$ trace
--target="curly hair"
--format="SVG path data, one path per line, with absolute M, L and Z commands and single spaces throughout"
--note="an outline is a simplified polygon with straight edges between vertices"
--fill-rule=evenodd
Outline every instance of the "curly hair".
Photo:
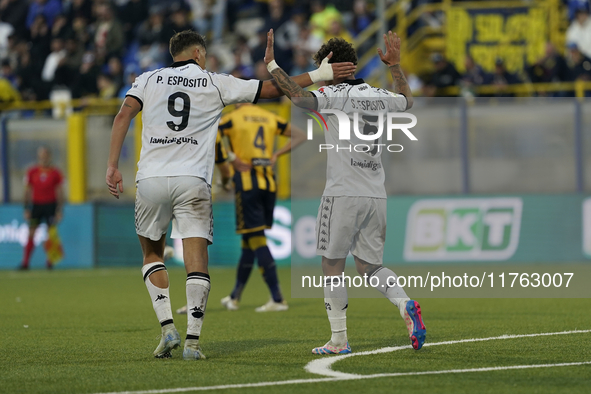
M 185 30 L 175 34 L 170 40 L 169 46 L 169 50 L 173 58 L 182 52 L 186 49 L 194 45 L 202 46 L 206 50 L 206 45 L 205 38 L 197 32 L 190 30 Z
M 356 65 L 358 60 L 356 52 L 352 44 L 341 38 L 335 36 L 321 46 L 321 47 L 313 57 L 316 66 L 319 66 L 323 59 L 331 52 L 333 52 L 333 56 L 328 62 L 331 63 L 350 62 Z

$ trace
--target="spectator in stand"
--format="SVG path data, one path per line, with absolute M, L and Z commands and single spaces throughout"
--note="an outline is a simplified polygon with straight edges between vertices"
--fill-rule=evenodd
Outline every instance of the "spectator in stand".
M 566 43 L 575 43 L 577 46 L 579 51 L 583 53 L 586 57 L 591 57 L 591 19 L 589 15 L 588 3 L 578 7 L 575 13 L 575 18 L 567 30 L 566 35 Z
M 14 30 L 13 26 L 7 23 L 0 21 L 0 60 L 4 60 L 8 57 L 9 43 L 9 37 L 14 34 Z
M 71 34 L 65 41 L 65 46 L 66 56 L 61 61 L 55 72 L 54 80 L 54 84 L 68 87 L 72 93 L 75 89 L 75 85 L 79 82 L 79 71 L 84 53 L 79 43 Z
M 121 87 L 122 87 L 124 78 L 123 71 L 123 66 L 121 61 L 118 57 L 112 56 L 108 61 L 106 66 L 106 70 L 105 74 L 110 78 L 112 82 L 115 87 L 115 91 L 118 92 Z
M 208 54 L 207 57 L 207 69 L 209 72 L 216 73 L 221 73 L 220 62 L 218 58 L 215 54 Z
M 114 82 L 112 78 L 109 74 L 100 74 L 97 79 L 98 97 L 105 100 L 115 98 L 118 92 L 117 87 Z
M 119 21 L 115 18 L 113 10 L 109 4 L 103 3 L 99 3 L 96 7 L 97 20 L 94 41 L 97 57 L 101 63 L 111 55 L 121 56 L 124 45 L 124 38 L 123 29 Z
M 98 93 L 97 82 L 98 76 L 100 73 L 100 67 L 96 63 L 96 57 L 94 53 L 89 51 L 83 55 L 82 62 L 80 69 L 80 73 L 79 82 L 76 86 L 77 90 L 73 93 L 73 97 L 83 97 L 96 96 Z
M 328 5 L 326 4 L 326 0 L 312 0 L 311 6 L 313 14 L 311 15 L 310 24 L 312 27 L 312 34 L 314 35 L 324 42 L 324 36 L 330 27 L 330 23 L 336 18 L 341 18 L 341 14 L 332 4 Z
M 195 29 L 203 35 L 210 35 L 213 43 L 221 42 L 225 21 L 225 16 L 228 0 L 188 0 L 192 11 L 193 19 L 192 21 Z
M 168 43 L 170 39 L 175 34 L 182 31 L 189 30 L 193 30 L 193 27 L 188 17 L 190 11 L 185 5 L 184 7 L 178 4 L 177 4 L 175 8 L 171 9 L 171 12 L 164 25 L 163 31 L 163 35 L 161 39 L 163 42 Z M 170 60 L 172 64 L 172 56 Z
M 548 42 L 545 49 L 545 54 L 534 64 L 526 69 L 531 82 L 535 83 L 542 82 L 548 83 L 549 82 L 561 82 L 570 80 L 570 74 L 567 63 L 564 57 L 560 55 L 552 43 Z
M 120 20 L 122 24 L 124 34 L 127 42 L 132 42 L 138 27 L 144 20 L 148 19 L 148 2 L 144 0 L 129 0 L 123 5 L 119 9 Z
M 266 31 L 264 27 L 258 31 L 257 34 L 258 44 L 251 49 L 251 57 L 254 59 L 263 59 L 265 54 L 266 49 L 267 35 L 268 30 L 267 29 Z
M 66 52 L 63 40 L 60 38 L 53 38 L 51 45 L 51 53 L 46 57 L 41 76 L 43 81 L 48 84 L 48 90 L 51 90 L 53 83 L 56 71 L 61 62 L 66 56 L 67 52 Z
M 569 60 L 570 72 L 572 80 L 582 80 L 587 81 L 591 80 L 591 59 L 583 54 L 578 48 L 576 43 L 569 43 Z
M 453 86 L 457 86 L 461 80 L 461 76 L 456 69 L 454 65 L 446 60 L 443 55 L 436 53 L 431 56 L 431 58 L 435 67 L 435 72 L 423 88 L 423 92 L 425 96 L 430 97 L 439 96 L 443 95 L 442 89 Z
M 71 29 L 66 16 L 63 14 L 59 14 L 55 19 L 53 24 L 51 28 L 51 34 L 52 38 L 59 38 L 65 40 L 69 36 Z
M 15 73 L 9 61 L 8 60 L 4 60 L 1 64 L 1 76 L 9 82 L 12 87 L 17 88 L 17 78 Z
M 515 95 L 512 93 L 507 93 L 506 89 L 508 85 L 518 84 L 522 82 L 518 75 L 510 72 L 506 69 L 503 59 L 497 58 L 495 65 L 495 70 L 493 74 L 492 84 L 497 86 L 498 90 L 497 97 L 512 97 Z
M 8 79 L 3 76 L 0 76 L 0 103 L 7 103 L 11 102 L 20 101 L 21 97 L 18 91 L 11 83 Z
M 251 59 L 249 64 L 243 62 L 246 57 L 238 50 L 234 50 L 234 67 L 232 75 L 238 78 L 249 79 L 254 78 L 254 70 L 252 61 Z
M 90 21 L 93 20 L 93 7 L 92 0 L 71 0 L 64 10 L 64 12 L 67 17 L 69 23 L 71 26 L 76 18 L 82 18 L 86 21 Z
M 283 0 L 269 0 L 268 9 L 269 14 L 265 21 L 264 29 L 267 33 L 271 28 L 275 31 L 279 31 L 282 37 L 285 33 L 285 28 L 290 19 L 290 13 L 286 12 L 285 5 Z M 280 58 L 286 65 L 287 69 L 291 69 L 292 59 L 292 46 L 290 41 L 286 40 L 282 38 L 275 42 L 275 51 L 277 58 Z M 259 44 L 266 43 L 266 36 L 265 39 Z
M 28 40 L 31 44 L 30 49 L 32 59 L 42 67 L 44 61 L 51 51 L 51 37 L 44 15 L 38 15 L 31 26 L 30 33 Z
M 373 14 L 369 12 L 367 8 L 367 4 L 366 0 L 355 0 L 353 7 L 353 16 L 350 22 L 350 30 L 351 34 L 355 37 L 367 28 L 371 24 L 374 19 Z
M 296 51 L 294 57 L 294 65 L 290 71 L 290 75 L 297 75 L 309 72 L 315 69 L 314 65 L 311 63 L 310 58 L 305 52 L 301 51 Z
M 274 30 L 275 41 L 276 47 L 283 48 L 293 51 L 293 49 L 298 43 L 301 29 L 307 24 L 305 11 L 301 8 L 297 7 L 292 10 L 290 19 Z M 266 45 L 263 45 L 264 48 L 262 53 L 264 57 L 264 49 L 266 49 Z M 264 44 L 266 41 L 266 34 L 263 40 Z M 265 34 L 269 30 L 264 30 Z
M 470 55 L 466 55 L 464 64 L 466 70 L 462 78 L 463 82 L 470 86 L 477 86 L 487 84 L 491 82 L 491 75 L 485 72 L 480 65 L 478 65 Z
M 78 16 L 73 19 L 72 25 L 72 29 L 76 38 L 79 43 L 81 48 L 85 49 L 89 47 L 91 42 L 91 37 L 90 30 L 88 24 L 88 20 L 83 16 Z
M 332 38 L 341 38 L 350 43 L 353 43 L 353 38 L 346 29 L 343 25 L 341 18 L 333 18 L 330 22 L 329 27 L 325 35 L 324 41 L 328 41 Z
M 0 20 L 11 25 L 15 30 L 15 34 L 20 38 L 28 36 L 26 22 L 28 10 L 28 2 L 21 0 L 0 0 Z
M 28 13 L 26 19 L 26 26 L 30 29 L 38 15 L 43 15 L 45 18 L 49 27 L 53 25 L 54 20 L 62 11 L 61 4 L 61 0 L 33 0 L 29 6 Z
M 322 39 L 312 34 L 312 27 L 309 25 L 304 25 L 300 31 L 299 39 L 297 43 L 294 47 L 294 51 L 301 51 L 307 54 L 310 58 L 319 50 L 323 43 Z
M 39 88 L 43 85 L 40 79 L 40 73 L 38 72 L 38 68 L 31 60 L 31 56 L 29 51 L 25 49 L 20 51 L 19 62 L 16 72 L 17 76 L 17 83 L 18 89 L 21 93 L 23 100 L 28 101 L 34 101 L 39 99 L 43 96 L 43 92 L 39 92 Z
M 126 78 L 126 82 L 121 88 L 118 93 L 117 97 L 121 99 L 125 98 L 127 93 L 132 86 L 134 82 L 138 75 L 139 70 L 137 71 L 133 71 L 129 72 Z M 209 60 L 208 62 L 208 70 L 209 68 Z
M 478 65 L 470 55 L 466 55 L 464 63 L 466 70 L 462 76 L 461 82 L 462 90 L 462 96 L 467 97 L 472 97 L 476 96 L 475 87 L 488 84 L 492 82 L 492 76 L 484 71 L 480 65 Z
M 149 18 L 141 24 L 138 30 L 137 36 L 140 47 L 137 56 L 137 64 L 139 64 L 141 71 L 156 69 L 164 65 L 166 43 L 163 39 L 164 35 L 164 8 L 154 6 L 149 9 Z
M 249 67 L 253 65 L 253 57 L 251 53 L 251 50 L 248 45 L 246 38 L 240 35 L 238 35 L 236 40 L 234 52 L 235 60 L 235 67 L 244 66 L 249 66 Z

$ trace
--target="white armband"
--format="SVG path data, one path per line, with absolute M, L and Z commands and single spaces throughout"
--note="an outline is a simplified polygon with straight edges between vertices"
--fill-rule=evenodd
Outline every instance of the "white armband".
M 275 60 L 272 60 L 271 62 L 267 64 L 267 69 L 270 74 L 273 70 L 278 69 L 279 67 Z

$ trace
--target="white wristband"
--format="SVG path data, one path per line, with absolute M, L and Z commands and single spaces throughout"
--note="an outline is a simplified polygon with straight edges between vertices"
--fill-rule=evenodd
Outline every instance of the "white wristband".
M 270 73 L 274 70 L 278 68 L 280 68 L 279 67 L 274 59 L 271 62 L 267 64 L 267 69 L 269 72 Z
M 233 152 L 229 151 L 227 152 L 228 154 L 228 159 L 231 163 L 232 162 L 236 160 L 236 154 Z

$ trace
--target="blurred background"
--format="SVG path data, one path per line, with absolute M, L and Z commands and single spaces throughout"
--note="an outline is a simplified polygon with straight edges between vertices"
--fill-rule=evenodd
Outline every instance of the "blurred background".
M 591 104 L 591 23 L 588 0 L 489 1 L 369 0 L 301 1 L 273 0 L 0 0 L 0 270 L 18 267 L 28 232 L 22 210 L 25 171 L 36 161 L 36 149 L 43 144 L 52 150 L 54 164 L 64 173 L 67 205 L 60 228 L 66 256 L 57 268 L 139 265 L 141 254 L 133 226 L 134 177 L 141 144 L 141 118 L 134 120 L 125 142 L 120 163 L 126 189 L 120 201 L 110 197 L 104 183 L 111 124 L 122 100 L 137 74 L 171 64 L 167 41 L 176 32 L 193 28 L 208 38 L 207 70 L 247 78 L 270 79 L 263 62 L 266 31 L 275 29 L 275 51 L 279 64 L 293 75 L 313 70 L 312 55 L 330 37 L 342 37 L 354 44 L 359 55 L 358 75 L 376 86 L 391 87 L 391 80 L 376 54 L 376 47 L 382 45 L 382 34 L 392 28 L 402 39 L 402 65 L 415 96 L 422 97 L 415 110 L 424 131 L 419 145 L 389 160 L 388 189 L 402 227 L 390 233 L 401 241 L 387 256 L 393 262 L 422 259 L 404 252 L 415 225 L 406 216 L 420 199 L 447 198 L 450 202 L 444 210 L 462 200 L 505 196 L 520 199 L 509 208 L 519 210 L 519 221 L 527 247 L 543 244 L 555 254 L 538 247 L 536 254 L 522 252 L 518 241 L 515 254 L 492 259 L 506 261 L 516 255 L 524 261 L 538 261 L 542 257 L 580 261 L 591 255 L 591 240 L 585 227 L 585 194 L 591 190 Z M 312 196 L 292 196 L 292 172 L 288 155 L 277 161 L 278 203 L 275 226 L 269 233 L 275 257 L 282 264 L 288 264 L 294 250 L 289 233 L 305 214 L 292 218 L 292 206 Z M 233 196 L 214 187 L 215 243 L 209 250 L 213 265 L 235 265 L 239 251 L 239 239 L 234 233 Z M 291 105 L 284 99 L 260 104 L 288 119 Z M 44 254 L 39 247 L 33 258 L 32 268 L 44 268 Z M 497 205 L 468 205 L 468 209 L 479 209 L 481 219 Z M 293 190 L 305 190 L 307 178 L 301 175 L 294 179 Z M 484 224 L 473 231 L 477 240 L 485 229 Z M 38 243 L 46 238 L 45 228 L 39 228 Z M 547 221 L 540 221 L 540 213 L 551 211 Z M 507 225 L 503 230 L 511 240 L 515 237 Z M 310 221 L 303 220 L 301 228 L 309 230 Z M 553 229 L 539 236 L 535 229 Z M 557 242 L 557 234 L 570 240 Z

